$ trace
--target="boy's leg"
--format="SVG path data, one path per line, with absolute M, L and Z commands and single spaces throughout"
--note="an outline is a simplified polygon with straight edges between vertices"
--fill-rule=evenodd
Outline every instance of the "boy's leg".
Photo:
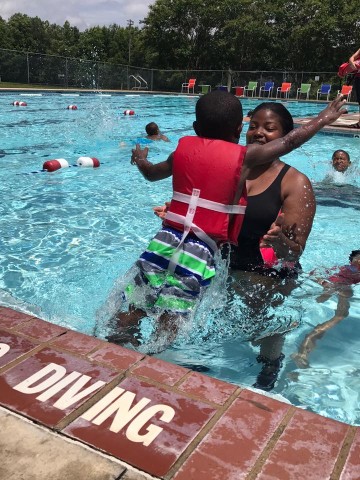
M 128 343 L 132 344 L 134 346 L 139 346 L 140 343 L 138 339 L 140 332 L 139 325 L 140 327 L 140 320 L 146 316 L 146 312 L 143 310 L 130 305 L 128 312 L 119 312 L 116 316 L 118 326 L 115 334 L 110 335 L 106 337 L 108 341 L 119 344 L 120 345 Z
M 146 316 L 147 315 L 145 311 L 144 310 L 133 305 L 129 305 L 129 309 L 128 312 L 118 312 L 116 316 L 117 322 L 119 327 L 128 327 L 135 326 L 139 325 L 140 320 Z

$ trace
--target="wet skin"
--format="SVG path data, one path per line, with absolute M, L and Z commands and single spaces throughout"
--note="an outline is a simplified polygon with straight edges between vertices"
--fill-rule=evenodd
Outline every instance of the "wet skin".
M 340 151 L 340 152 L 335 153 L 332 159 L 332 164 L 334 169 L 339 172 L 344 172 L 347 170 L 351 163 L 347 156 L 345 152 Z

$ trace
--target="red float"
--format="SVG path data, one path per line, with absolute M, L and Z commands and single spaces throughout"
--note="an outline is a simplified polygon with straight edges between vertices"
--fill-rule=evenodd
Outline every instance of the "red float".
M 75 105 L 69 105 L 68 104 L 67 109 L 72 110 L 76 110 L 79 108 Z
M 27 103 L 23 101 L 14 101 L 12 104 L 12 105 L 17 106 L 27 106 Z
M 64 159 L 52 159 L 54 160 L 49 160 L 44 163 L 43 166 L 43 170 L 45 170 L 49 172 L 52 172 L 62 168 L 66 168 L 69 167 L 69 163 Z
M 135 111 L 133 110 L 125 110 L 124 113 L 124 115 L 130 116 L 135 115 Z

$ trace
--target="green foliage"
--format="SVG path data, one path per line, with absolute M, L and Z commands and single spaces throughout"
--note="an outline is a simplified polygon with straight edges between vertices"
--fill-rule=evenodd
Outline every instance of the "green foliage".
M 254 71 L 258 70 L 301 71 L 333 71 L 355 51 L 360 47 L 360 0 L 300 0 L 296 1 L 282 0 L 212 0 L 156 0 L 149 8 L 148 14 L 140 27 L 96 26 L 81 32 L 67 22 L 60 26 L 18 13 L 5 21 L 0 16 L 0 48 L 20 51 L 80 58 L 92 62 L 107 62 L 115 64 L 128 64 L 130 55 L 132 65 L 152 68 L 190 70 L 241 70 Z

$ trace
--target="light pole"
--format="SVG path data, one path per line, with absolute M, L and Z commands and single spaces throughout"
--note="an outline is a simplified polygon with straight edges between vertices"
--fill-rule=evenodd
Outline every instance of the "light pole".
M 129 37 L 128 54 L 128 62 L 130 66 L 131 60 L 131 27 L 134 25 L 134 21 L 130 19 L 128 20 L 127 20 L 129 31 Z

